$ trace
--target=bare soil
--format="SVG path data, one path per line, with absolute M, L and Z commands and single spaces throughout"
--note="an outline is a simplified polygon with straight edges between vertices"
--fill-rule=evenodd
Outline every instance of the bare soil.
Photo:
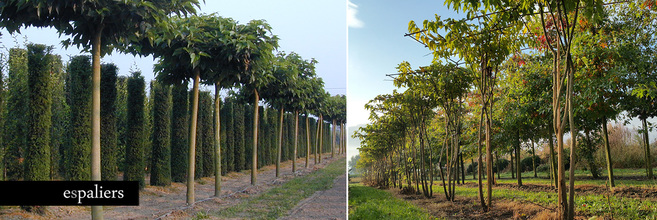
M 231 172 L 222 177 L 222 189 L 220 197 L 214 197 L 214 177 L 206 177 L 195 181 L 195 194 L 196 202 L 191 206 L 186 206 L 186 185 L 182 183 L 174 183 L 170 186 L 163 187 L 155 186 L 148 186 L 140 192 L 140 206 L 104 206 L 104 219 L 188 219 L 194 217 L 195 213 L 211 210 L 222 209 L 237 204 L 245 198 L 259 194 L 298 176 L 304 175 L 321 168 L 340 158 L 340 155 L 330 159 L 330 154 L 323 154 L 321 163 L 315 164 L 312 156 L 309 161 L 309 167 L 305 169 L 305 158 L 297 159 L 296 164 L 297 169 L 295 173 L 291 173 L 292 161 L 282 162 L 280 176 L 275 177 L 275 165 L 266 166 L 258 170 L 257 183 L 254 187 L 250 183 L 250 170 L 245 170 L 239 173 Z M 19 207 L 0 207 L 0 219 L 90 219 L 90 206 L 50 206 L 45 215 L 39 215 L 21 210 Z M 343 188 L 342 194 L 347 191 Z

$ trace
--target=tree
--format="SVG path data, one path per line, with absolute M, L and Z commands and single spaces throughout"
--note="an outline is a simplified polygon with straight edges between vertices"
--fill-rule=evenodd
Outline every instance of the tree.
M 7 89 L 8 87 L 7 98 L 7 104 L 4 116 L 5 121 L 3 137 L 4 145 L 4 166 L 6 174 L 5 180 L 19 180 L 23 178 L 24 167 L 23 163 L 24 159 L 24 149 L 27 143 L 27 117 L 25 113 L 28 109 L 29 98 L 28 93 L 28 73 L 27 50 L 17 48 L 13 48 L 9 50 Z
M 118 167 L 117 162 L 118 162 L 117 157 L 118 151 L 117 144 L 118 138 L 117 133 L 116 98 L 117 100 L 117 67 L 113 64 L 103 64 L 101 67 L 101 142 L 102 149 L 101 147 L 102 180 L 117 180 Z
M 40 0 L 33 1 L 12 0 L 4 2 L 0 15 L 0 23 L 11 33 L 18 31 L 21 26 L 31 26 L 42 27 L 53 26 L 61 32 L 74 37 L 63 42 L 66 47 L 74 44 L 91 50 L 93 59 L 92 63 L 93 69 L 92 80 L 93 84 L 92 107 L 92 153 L 91 160 L 92 180 L 101 180 L 100 143 L 100 59 L 103 54 L 110 53 L 115 45 L 138 41 L 140 37 L 145 36 L 144 32 L 147 27 L 165 20 L 168 15 L 173 13 L 184 14 L 190 12 L 195 13 L 194 6 L 198 6 L 198 0 L 181 0 L 173 2 L 161 1 L 139 1 L 135 0 L 117 1 L 97 1 L 93 2 L 77 1 L 73 2 Z M 102 207 L 95 205 L 92 209 L 92 219 L 102 219 Z
M 28 70 L 29 106 L 27 114 L 28 134 L 27 145 L 25 151 L 25 181 L 44 181 L 50 179 L 50 136 L 52 95 L 50 73 L 49 65 L 54 57 L 50 53 L 52 48 L 44 45 L 32 44 L 27 44 Z M 43 214 L 45 211 L 45 206 L 31 207 L 25 207 L 24 205 L 23 209 Z
M 128 111 L 127 120 L 129 121 L 128 125 L 126 147 L 126 166 L 124 174 L 124 180 L 131 181 L 138 181 L 140 189 L 145 188 L 144 170 L 145 166 L 144 161 L 144 153 L 146 137 L 144 128 L 145 124 L 144 106 L 145 98 L 145 82 L 143 77 L 139 71 L 137 71 L 132 73 L 131 77 L 128 80 L 128 95 L 127 99 L 128 107 Z
M 150 180 L 150 185 L 159 186 L 166 186 L 171 184 L 171 148 L 170 144 L 171 138 L 170 132 L 171 132 L 171 113 L 171 87 L 156 81 L 152 81 L 150 86 L 153 96 L 153 107 L 152 112 L 153 122 L 152 137 L 151 137 L 153 145 L 152 151 L 152 166 Z
M 187 85 L 183 83 L 172 85 L 172 99 L 171 130 L 171 169 L 172 181 L 177 182 L 183 182 L 186 177 L 186 172 L 188 160 L 186 153 L 188 145 L 188 117 L 188 100 Z
M 51 139 L 50 143 L 51 149 L 51 167 L 50 176 L 51 180 L 60 179 L 62 173 L 60 172 L 63 166 L 61 166 L 61 157 L 62 159 L 61 149 L 65 148 L 66 130 L 69 125 L 69 107 L 66 101 L 66 93 L 65 91 L 67 75 L 62 63 L 61 57 L 58 55 L 53 55 L 54 57 L 49 64 L 49 68 L 51 72 L 52 105 L 51 108 L 52 114 L 51 121 L 52 125 L 50 128 L 50 135 Z
M 67 82 L 69 99 L 69 106 L 75 106 L 70 110 L 71 125 L 68 132 L 70 146 L 64 154 L 65 166 L 68 168 L 67 179 L 77 181 L 90 180 L 91 132 L 91 96 L 92 92 L 91 75 L 91 65 L 89 56 L 74 56 L 71 60 L 68 66 L 69 81 Z

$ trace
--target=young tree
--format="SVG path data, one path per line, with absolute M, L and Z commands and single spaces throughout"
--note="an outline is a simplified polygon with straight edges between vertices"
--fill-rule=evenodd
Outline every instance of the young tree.
M 187 152 L 188 142 L 188 128 L 189 130 L 188 121 L 188 102 L 187 83 L 179 83 L 172 86 L 172 99 L 171 130 L 171 138 L 170 142 L 171 146 L 171 169 L 172 181 L 177 182 L 184 182 L 186 177 L 186 172 L 188 160 L 186 152 Z
M 126 166 L 124 176 L 124 180 L 131 181 L 138 181 L 140 189 L 145 188 L 144 170 L 145 166 L 144 161 L 144 154 L 146 137 L 144 128 L 145 126 L 144 104 L 145 100 L 145 83 L 144 78 L 139 71 L 131 73 L 132 75 L 128 80 L 128 95 L 127 99 L 128 107 L 128 111 L 127 120 L 129 121 L 128 125 L 126 147 Z
M 102 176 L 102 180 L 117 180 L 118 167 L 117 162 L 118 162 L 117 157 L 118 152 L 117 143 L 118 139 L 117 130 L 116 101 L 117 97 L 117 72 L 118 68 L 113 64 L 103 64 L 101 67 L 101 144 L 101 159 L 102 168 L 101 172 Z
M 68 132 L 70 146 L 64 153 L 65 165 L 67 168 L 67 179 L 79 181 L 86 180 L 90 180 L 91 139 L 91 96 L 92 92 L 91 73 L 91 65 L 89 56 L 74 56 L 71 60 L 68 66 L 69 81 L 67 82 L 69 99 L 69 106 L 74 106 L 70 112 L 71 124 Z
M 150 185 L 161 186 L 166 186 L 171 184 L 171 148 L 170 144 L 171 138 L 170 131 L 171 133 L 171 113 L 171 86 L 156 81 L 152 81 L 150 86 L 153 96 L 153 107 L 152 111 L 153 123 L 152 137 L 151 137 L 153 145 L 151 162 L 152 166 L 150 180 Z
M 48 47 L 44 45 L 32 44 L 27 44 L 29 101 L 30 104 L 27 113 L 28 137 L 25 152 L 25 174 L 24 179 L 27 181 L 44 181 L 50 179 L 50 136 L 52 95 L 50 70 L 49 65 L 54 56 L 50 54 L 52 47 Z M 46 208 L 45 206 L 24 206 L 21 208 L 43 214 Z
M 6 174 L 5 180 L 19 180 L 23 179 L 24 167 L 24 152 L 27 141 L 28 124 L 26 122 L 28 117 L 25 113 L 28 109 L 29 98 L 28 94 L 28 71 L 27 52 L 25 49 L 13 48 L 9 50 L 7 89 L 7 105 L 3 117 L 6 120 L 4 126 L 3 138 L 4 150 L 4 167 Z

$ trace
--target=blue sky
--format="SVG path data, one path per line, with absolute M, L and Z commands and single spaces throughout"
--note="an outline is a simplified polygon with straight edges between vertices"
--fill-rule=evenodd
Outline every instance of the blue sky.
M 349 28 L 348 71 L 348 129 L 368 123 L 369 112 L 363 108 L 365 104 L 379 94 L 390 94 L 395 88 L 387 74 L 395 73 L 397 65 L 403 61 L 408 61 L 414 67 L 429 65 L 433 57 L 428 49 L 411 38 L 403 36 L 408 32 L 408 23 L 412 20 L 420 24 L 425 20 L 434 20 L 436 13 L 442 17 L 460 17 L 456 13 L 449 9 L 440 1 L 398 1 L 350 0 L 347 20 Z M 349 157 L 358 153 L 357 151 L 358 143 L 350 142 L 348 150 Z M 354 130 L 349 130 L 349 135 L 353 134 Z
M 346 1 L 324 0 L 305 1 L 301 0 L 282 0 L 278 1 L 256 0 L 233 1 L 225 0 L 209 0 L 201 4 L 199 12 L 209 14 L 215 12 L 224 17 L 232 17 L 242 24 L 254 19 L 265 19 L 273 28 L 273 33 L 279 37 L 279 50 L 289 52 L 294 51 L 306 59 L 314 58 L 319 61 L 316 70 L 319 76 L 324 79 L 326 90 L 332 94 L 346 94 L 346 46 L 347 42 L 346 27 Z M 65 62 L 72 56 L 84 53 L 74 47 L 64 50 L 59 42 L 68 37 L 64 35 L 60 38 L 54 29 L 30 28 L 21 31 L 23 35 L 17 35 L 15 39 L 3 29 L 0 44 L 5 48 L 0 48 L 0 53 L 7 53 L 8 49 L 14 47 L 16 41 L 21 45 L 25 42 L 25 37 L 30 42 L 56 46 L 54 53 L 62 56 Z M 140 69 L 148 82 L 153 78 L 152 67 L 154 63 L 152 57 L 136 57 L 115 52 L 103 58 L 101 62 L 114 63 L 119 67 L 119 75 L 129 75 L 130 69 Z
M 396 73 L 395 67 L 403 61 L 408 61 L 414 67 L 429 65 L 433 57 L 428 49 L 411 38 L 402 36 L 407 33 L 409 21 L 413 20 L 420 25 L 425 20 L 434 20 L 436 14 L 442 17 L 462 18 L 464 14 L 458 14 L 446 7 L 442 1 L 400 1 L 348 0 L 349 9 L 347 13 L 348 33 L 348 98 L 348 131 L 350 136 L 354 133 L 354 129 L 368 123 L 369 112 L 363 108 L 365 104 L 379 94 L 390 94 L 395 88 L 392 82 L 386 74 Z M 349 158 L 358 154 L 359 143 L 350 138 L 347 151 Z M 637 119 L 633 119 L 626 127 L 633 128 L 640 128 L 641 122 Z M 649 134 L 651 143 L 657 139 L 657 128 Z M 657 124 L 657 117 L 647 121 Z M 623 123 L 621 121 L 611 123 Z

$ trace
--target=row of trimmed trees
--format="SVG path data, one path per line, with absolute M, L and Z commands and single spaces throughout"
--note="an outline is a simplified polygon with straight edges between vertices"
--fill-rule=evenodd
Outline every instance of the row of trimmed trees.
M 316 113 L 321 120 L 325 114 L 323 85 L 314 74 L 314 65 L 302 65 L 307 80 L 276 83 L 284 79 L 274 73 L 286 66 L 276 62 L 273 52 L 278 46 L 278 38 L 271 33 L 271 28 L 264 20 L 254 20 L 241 25 L 232 19 L 214 15 L 195 15 L 199 2 L 195 0 L 185 0 L 173 2 L 132 0 L 118 1 L 57 1 L 37 0 L 33 1 L 9 0 L 0 4 L 0 25 L 11 33 L 19 31 L 21 27 L 52 27 L 72 37 L 62 43 L 66 46 L 75 45 L 82 47 L 92 52 L 91 97 L 90 109 L 78 111 L 82 115 L 91 115 L 91 133 L 87 134 L 91 143 L 90 152 L 78 152 L 82 154 L 91 153 L 91 162 L 79 166 L 91 168 L 91 180 L 101 180 L 101 119 L 101 57 L 116 49 L 142 56 L 151 55 L 159 60 L 156 69 L 158 81 L 168 85 L 186 85 L 191 82 L 193 91 L 190 99 L 189 140 L 186 152 L 188 156 L 187 177 L 187 204 L 194 204 L 194 178 L 197 138 L 199 131 L 197 122 L 199 118 L 199 83 L 215 86 L 214 110 L 215 130 L 221 130 L 220 115 L 220 90 L 240 87 L 244 97 L 249 97 L 253 107 L 255 119 L 260 118 L 258 105 L 263 99 L 272 106 L 290 109 L 300 113 Z M 258 120 L 253 120 L 252 167 L 257 167 L 258 143 Z M 215 167 L 221 166 L 221 135 L 215 131 L 214 141 Z M 92 219 L 102 219 L 102 206 L 92 206 Z M 128 95 L 125 99 L 129 102 L 139 103 L 143 95 Z M 215 168 L 216 183 L 215 196 L 220 194 L 219 169 Z M 134 128 L 128 125 L 125 131 L 128 136 L 139 136 Z M 259 93 L 265 90 L 273 91 L 278 89 L 281 93 L 268 97 L 274 93 Z M 252 184 L 256 183 L 257 171 L 252 169 Z M 127 84 L 135 88 L 145 87 L 136 82 Z M 285 98 L 291 102 L 274 102 L 275 98 Z M 289 79 L 303 78 L 300 71 Z M 147 114 L 138 112 L 134 115 L 126 114 L 129 118 Z M 172 107 L 177 113 L 182 109 L 174 103 Z M 184 121 L 174 119 L 172 127 Z M 126 140 L 127 144 L 144 144 Z M 140 149 L 135 149 L 133 153 L 139 153 Z M 297 105 L 291 108 L 287 104 Z
M 2 171 L 2 180 L 27 180 L 31 179 L 52 180 L 62 179 L 77 180 L 89 180 L 90 141 L 88 135 L 90 131 L 88 108 L 90 104 L 90 82 L 91 64 L 88 56 L 74 56 L 65 70 L 59 57 L 50 53 L 50 48 L 43 45 L 29 44 L 26 49 L 14 48 L 8 61 L 8 92 L 0 97 L 12 101 L 2 105 L 4 122 L 3 126 Z M 176 152 L 186 152 L 188 137 L 179 130 L 189 128 L 189 97 L 191 93 L 183 86 L 173 87 L 154 81 L 150 84 L 150 100 L 145 94 L 145 81 L 139 72 L 133 72 L 131 77 L 117 76 L 118 69 L 112 64 L 102 64 L 101 88 L 102 144 L 103 180 L 119 180 L 118 174 L 124 171 L 126 180 L 138 180 L 144 186 L 144 170 L 149 170 L 152 185 L 168 185 L 171 181 L 184 182 L 186 175 L 187 159 Z M 249 123 L 254 117 L 251 105 L 242 102 L 236 93 L 227 98 L 221 109 L 222 131 L 222 173 L 251 169 L 252 128 Z M 307 156 L 306 150 L 312 156 L 317 150 L 317 119 L 309 115 L 300 116 L 300 121 L 309 121 L 308 126 L 302 122 L 297 129 L 302 134 L 295 137 L 295 117 L 291 112 L 284 113 L 281 161 Z M 213 98 L 209 92 L 200 92 L 199 130 L 196 166 L 197 178 L 214 175 L 214 142 Z M 262 135 L 259 139 L 260 147 L 258 168 L 276 163 L 280 110 L 260 107 L 261 123 L 258 129 Z M 324 122 L 321 153 L 332 153 L 331 120 L 344 120 L 337 115 Z M 295 138 L 299 146 L 313 146 L 310 148 L 298 148 L 294 157 Z M 45 73 L 42 79 L 32 75 Z M 19 114 L 24 109 L 28 109 L 26 114 Z M 32 168 L 45 165 L 49 168 Z M 176 121 L 176 126 L 171 126 L 171 121 Z

